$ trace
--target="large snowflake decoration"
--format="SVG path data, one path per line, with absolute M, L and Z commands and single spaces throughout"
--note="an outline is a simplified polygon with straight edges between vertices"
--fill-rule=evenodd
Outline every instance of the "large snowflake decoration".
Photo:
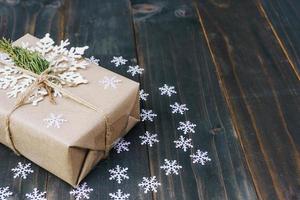
M 141 145 L 145 145 L 146 144 L 150 146 L 151 147 L 152 147 L 154 143 L 158 143 L 160 141 L 157 138 L 157 134 L 152 134 L 149 132 L 147 130 L 143 136 L 139 136 L 139 137 L 142 141 L 141 140 Z
M 189 110 L 186 106 L 186 104 L 180 104 L 176 102 L 173 104 L 169 106 L 172 108 L 172 112 L 173 114 L 175 113 L 184 114 L 185 111 Z
M 116 180 L 120 185 L 122 181 L 126 179 L 129 179 L 129 176 L 127 174 L 128 168 L 123 168 L 118 165 L 114 168 L 109 170 L 110 176 L 109 180 Z
M 10 65 L 14 63 L 13 62 L 8 55 L 4 53 L 0 53 L 0 62 L 6 65 Z M 10 74 L 6 74 L 4 75 L 8 75 Z
M 142 68 L 141 68 L 137 65 L 135 66 L 129 66 L 129 69 L 127 71 L 129 74 L 130 72 L 132 76 L 135 76 L 137 74 L 143 74 L 141 73 L 145 70 Z
M 150 95 L 147 93 L 142 89 L 139 91 L 139 96 L 141 100 L 146 101 L 148 96 Z
M 179 140 L 175 140 L 174 143 L 176 144 L 176 148 L 180 148 L 184 150 L 184 152 L 186 152 L 188 148 L 192 148 L 193 147 L 192 143 L 191 145 L 192 139 L 189 139 L 182 136 L 180 136 Z
M 143 188 L 144 192 L 144 193 L 148 193 L 148 192 L 152 191 L 156 193 L 157 192 L 157 188 L 161 185 L 156 179 L 156 176 L 152 176 L 154 177 L 143 177 L 143 178 L 142 182 L 137 185 L 142 188 Z
M 113 77 L 109 77 L 105 76 L 102 80 L 99 81 L 100 84 L 104 85 L 104 89 L 111 88 L 116 89 L 118 84 L 122 81 L 118 79 L 114 76 Z
M 179 170 L 183 167 L 179 165 L 178 165 L 176 160 L 172 160 L 164 159 L 165 164 L 159 167 L 164 170 L 165 170 L 165 174 L 167 175 L 174 174 L 178 175 L 179 174 Z
M 60 114 L 58 115 L 51 113 L 49 117 L 44 119 L 44 120 L 47 124 L 46 127 L 49 128 L 49 127 L 60 128 L 63 123 L 67 122 L 67 120 L 63 119 L 63 115 Z
M 89 47 L 71 47 L 69 51 L 66 47 L 70 44 L 68 40 L 61 41 L 60 45 L 54 45 L 54 41 L 50 38 L 50 34 L 47 33 L 44 38 L 40 39 L 35 45 L 31 46 L 27 43 L 22 45 L 23 48 L 26 48 L 30 51 L 39 53 L 41 56 L 49 62 L 49 65 L 58 76 L 61 80 L 57 83 L 54 84 L 63 85 L 73 85 L 86 84 L 88 81 L 82 77 L 80 73 L 76 72 L 79 69 L 85 69 L 88 63 L 83 57 L 84 51 Z M 37 79 L 18 70 L 18 68 L 7 54 L 1 52 L 0 57 L 0 89 L 8 90 L 7 94 L 8 98 L 15 98 L 19 96 L 17 95 L 24 93 L 35 81 Z M 45 88 L 41 87 L 36 89 L 33 94 L 28 97 L 27 101 L 33 105 L 37 105 L 48 94 Z M 59 79 L 55 79 L 56 82 Z
M 81 73 L 79 73 L 72 71 L 68 71 L 70 72 L 65 72 L 63 73 L 58 75 L 58 76 L 60 79 L 69 83 L 75 83 L 77 85 L 83 83 L 88 83 L 88 81 L 83 78 L 80 74 Z
M 192 162 L 195 163 L 201 163 L 199 164 L 204 165 L 208 162 L 212 160 L 208 157 L 208 152 L 204 151 L 206 152 L 202 152 L 202 151 L 198 149 L 195 154 L 190 155 L 191 159 L 192 157 Z
M 111 63 L 114 63 L 117 68 L 118 66 L 126 64 L 127 60 L 122 57 L 123 56 L 117 57 L 113 56 L 113 60 L 112 58 Z
M 33 192 L 28 194 L 29 193 L 25 194 L 25 195 L 27 199 L 32 200 L 47 200 L 45 196 L 46 194 L 45 190 L 44 192 L 40 192 L 37 188 L 34 188 Z
M 78 186 L 74 189 L 71 192 L 70 190 L 70 194 L 74 196 L 75 198 L 75 200 L 86 199 L 90 199 L 90 194 L 93 190 L 91 187 L 90 189 L 85 181 L 84 183 Z
M 114 147 L 114 148 L 117 152 L 118 154 L 125 151 L 129 151 L 129 146 L 131 143 L 127 141 L 126 141 L 123 139 L 121 139 Z
M 19 74 L 20 72 L 14 68 L 13 67 L 5 66 L 2 68 L 0 68 L 0 73 L 5 76 L 11 76 L 9 75 Z M 0 58 L 1 60 L 1 55 L 4 55 L 0 53 Z
M 110 198 L 113 200 L 128 200 L 130 196 L 130 194 L 128 193 L 123 193 L 123 190 L 122 192 L 119 188 L 118 191 L 114 193 L 109 193 Z
M 195 133 L 195 130 L 194 130 L 196 126 L 197 125 L 190 122 L 191 121 L 188 121 L 184 122 L 179 122 L 179 127 L 176 129 L 179 130 L 183 131 L 184 134 L 191 133 Z
M 161 95 L 166 95 L 170 97 L 171 96 L 173 95 L 171 94 L 176 94 L 177 92 L 175 91 L 175 87 L 173 86 L 169 86 L 166 84 L 163 85 L 163 86 L 159 88 L 159 89 L 161 93 Z
M 142 109 L 142 113 L 139 115 L 142 117 L 142 121 L 149 121 L 153 122 L 154 117 L 155 117 L 158 115 L 154 113 L 153 112 L 152 110 L 148 110 Z
M 9 190 L 9 187 L 0 187 L 0 200 L 8 200 L 6 199 L 14 194 Z
M 25 164 L 24 164 L 20 162 L 19 162 L 17 166 L 18 167 L 16 167 L 10 170 L 13 172 L 14 172 L 14 176 L 13 176 L 14 178 L 21 177 L 22 179 L 26 179 L 28 175 L 34 172 L 31 168 L 31 163 Z

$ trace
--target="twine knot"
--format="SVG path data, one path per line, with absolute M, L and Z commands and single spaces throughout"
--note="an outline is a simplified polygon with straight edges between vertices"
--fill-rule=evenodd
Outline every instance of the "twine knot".
M 52 68 L 50 67 L 43 72 L 39 75 L 27 70 L 14 66 L 18 70 L 22 71 L 24 73 L 35 77 L 35 80 L 30 87 L 29 86 L 23 94 L 18 97 L 14 106 L 5 118 L 5 129 L 8 134 L 12 149 L 16 155 L 21 155 L 19 151 L 16 148 L 14 141 L 13 136 L 10 129 L 11 115 L 19 108 L 25 105 L 31 103 L 26 101 L 32 94 L 36 90 L 43 87 L 46 91 L 51 103 L 56 104 L 55 98 L 53 92 L 55 90 L 59 92 L 64 96 L 67 97 L 81 105 L 100 113 L 104 116 L 105 120 L 106 129 L 105 138 L 105 156 L 107 156 L 109 151 L 109 146 L 107 143 L 107 136 L 110 135 L 111 130 L 111 126 L 108 119 L 107 115 L 103 110 L 96 107 L 82 98 L 75 96 L 71 93 L 61 87 L 57 84 L 52 82 L 55 81 L 62 85 L 65 84 L 72 87 L 77 84 L 67 82 L 63 80 L 56 74 L 50 72 L 53 72 Z

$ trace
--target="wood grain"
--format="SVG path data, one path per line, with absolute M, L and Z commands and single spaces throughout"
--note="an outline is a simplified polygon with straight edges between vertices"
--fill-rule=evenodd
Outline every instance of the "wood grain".
M 93 55 L 97 58 L 102 59 L 100 63 L 109 69 L 123 75 L 130 76 L 126 72 L 127 68 L 115 68 L 110 61 L 112 57 L 121 55 L 128 59 L 130 65 L 136 64 L 136 55 L 131 18 L 130 5 L 129 1 L 123 0 L 112 2 L 108 0 L 103 0 L 100 5 L 94 1 L 39 1 L 32 0 L 13 3 L 0 3 L 0 31 L 1 35 L 9 38 L 16 39 L 28 32 L 38 37 L 42 37 L 45 33 L 50 32 L 51 36 L 57 41 L 62 39 L 69 38 L 72 45 L 76 46 L 89 45 L 88 56 Z M 132 130 L 125 139 L 131 142 L 130 148 L 130 152 L 118 154 L 113 151 L 107 160 L 100 162 L 85 180 L 94 190 L 91 194 L 90 199 L 109 199 L 109 193 L 121 189 L 127 193 L 130 193 L 132 199 L 152 199 L 151 195 L 144 195 L 143 191 L 138 188 L 138 183 L 141 182 L 143 176 L 149 176 L 149 169 L 147 149 L 139 144 L 138 134 L 145 132 L 143 125 L 141 124 Z M 33 167 L 34 175 L 30 176 L 27 180 L 13 179 L 10 169 L 16 166 L 17 162 L 30 162 L 22 157 L 18 157 L 5 147 L 0 145 L 0 186 L 9 186 L 14 193 L 13 199 L 17 200 L 24 199 L 25 193 L 30 193 L 35 186 L 41 191 L 47 191 L 47 199 L 52 200 L 59 200 L 74 199 L 69 193 L 72 188 L 58 178 L 35 165 Z M 120 185 L 113 181 L 109 180 L 109 170 L 117 165 L 129 168 L 128 173 L 130 180 L 126 181 Z
M 113 151 L 107 160 L 100 162 L 85 180 L 94 189 L 90 199 L 109 199 L 108 193 L 121 189 L 131 194 L 130 199 L 176 200 L 245 199 L 253 200 L 258 199 L 300 199 L 299 134 L 300 123 L 298 119 L 299 107 L 299 44 L 298 36 L 300 26 L 298 12 L 300 5 L 297 0 L 251 0 L 247 1 L 233 0 L 100 0 L 0 0 L 0 35 L 16 40 L 27 32 L 41 37 L 48 32 L 57 41 L 68 37 L 73 45 L 90 45 L 87 56 L 93 55 L 101 60 L 100 64 L 111 70 L 140 82 L 142 87 L 150 94 L 147 102 L 141 102 L 144 109 L 153 109 L 158 115 L 154 122 L 141 123 L 131 131 L 125 139 L 131 142 L 130 152 L 119 154 Z M 33 164 L 34 173 L 25 180 L 14 179 L 10 170 L 20 162 L 30 162 L 24 158 L 16 156 L 7 148 L 0 144 L 0 187 L 9 185 L 14 194 L 12 200 L 20 200 L 35 187 L 42 191 L 47 191 L 47 199 L 54 200 L 75 199 L 68 194 L 72 188 L 58 178 Z M 194 148 L 186 152 L 175 148 L 174 140 L 182 134 L 177 129 L 179 121 L 189 120 L 197 124 L 196 133 L 185 135 L 193 139 Z M 139 65 L 145 69 L 144 74 L 140 77 L 131 77 L 127 72 L 127 66 L 116 68 L 110 63 L 111 57 L 121 55 L 130 61 L 128 65 Z M 137 186 L 144 176 L 156 176 L 162 185 L 157 193 L 145 193 Z M 117 165 L 128 167 L 129 179 L 120 185 L 110 180 L 108 170 Z M 167 176 L 160 168 L 165 159 L 176 159 L 183 168 L 178 176 Z M 212 161 L 205 166 L 193 164 L 189 156 L 198 149 L 208 151 Z M 141 146 L 139 137 L 147 130 L 158 135 L 160 142 L 152 147 Z M 175 102 L 186 103 L 189 109 L 184 115 L 173 115 L 169 106 Z M 176 86 L 177 95 L 171 97 L 161 96 L 158 89 L 165 83 Z
M 300 1 L 294 1 L 286 0 L 288 1 L 276 0 L 271 2 L 262 0 L 263 1 L 258 1 L 258 7 L 262 14 L 266 19 L 271 28 L 274 35 L 282 49 L 289 61 L 291 66 L 294 70 L 297 75 L 298 79 L 300 79 L 300 64 L 299 53 L 300 51 L 299 46 L 299 42 L 298 38 L 300 25 L 299 21 L 300 17 L 297 11 L 300 7 Z
M 299 96 L 299 81 L 295 72 L 272 32 L 270 25 L 259 9 L 257 2 L 251 1 L 199 1 L 198 4 L 199 10 L 198 14 L 207 39 L 223 93 L 230 111 L 231 117 L 245 154 L 245 157 L 251 173 L 259 199 L 299 199 L 300 171 L 299 164 L 299 123 L 297 119 Z
M 158 119 L 154 123 L 146 123 L 146 129 L 158 134 L 160 142 L 156 148 L 149 148 L 149 155 L 152 175 L 158 175 L 160 182 L 169 190 L 163 190 L 154 196 L 157 199 L 256 199 L 255 191 L 241 152 L 240 146 L 234 131 L 228 111 L 218 83 L 216 74 L 198 18 L 194 3 L 190 1 L 133 1 L 134 21 L 139 64 L 145 67 L 145 72 L 142 82 L 142 86 L 151 93 L 151 99 L 144 105 L 148 109 L 153 109 L 158 115 Z M 184 152 L 180 149 L 176 149 L 173 141 L 183 134 L 176 130 L 179 122 L 189 120 L 197 125 L 196 132 L 188 135 L 193 141 L 194 149 Z M 164 172 L 159 169 L 159 165 L 162 165 L 165 158 L 178 160 L 183 167 L 182 173 L 178 176 L 165 176 Z M 196 149 L 207 150 L 213 161 L 206 166 L 192 164 L 189 154 L 194 153 Z M 186 103 L 190 110 L 183 116 L 172 114 L 169 106 L 175 102 Z M 176 86 L 177 94 L 170 97 L 160 95 L 158 88 L 165 84 Z

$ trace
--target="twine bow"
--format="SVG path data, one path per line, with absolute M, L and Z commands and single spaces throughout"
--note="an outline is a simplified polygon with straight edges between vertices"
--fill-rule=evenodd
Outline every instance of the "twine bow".
M 51 66 L 39 75 L 32 72 L 16 66 L 11 66 L 22 72 L 31 76 L 35 77 L 35 80 L 31 86 L 26 89 L 26 91 L 19 96 L 14 106 L 9 113 L 5 116 L 5 129 L 8 134 L 12 149 L 16 155 L 21 155 L 17 149 L 14 142 L 13 136 L 10 129 L 11 115 L 19 108 L 27 104 L 26 100 L 30 97 L 35 90 L 41 88 L 45 88 L 47 95 L 50 99 L 50 102 L 54 104 L 56 103 L 53 94 L 53 90 L 60 92 L 63 96 L 69 98 L 74 101 L 88 108 L 100 113 L 104 116 L 105 120 L 106 131 L 105 136 L 105 156 L 109 155 L 108 154 L 109 150 L 107 143 L 107 136 L 110 135 L 111 130 L 109 120 L 106 113 L 103 110 L 96 107 L 82 98 L 75 96 L 71 93 L 49 80 L 55 80 L 62 83 L 66 83 L 66 82 L 56 75 L 51 74 L 52 70 Z M 67 83 L 67 85 L 73 87 L 77 85 L 73 83 Z

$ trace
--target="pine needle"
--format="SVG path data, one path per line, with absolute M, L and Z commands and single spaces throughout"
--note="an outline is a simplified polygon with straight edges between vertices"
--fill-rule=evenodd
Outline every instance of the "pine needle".
M 49 68 L 49 62 L 40 56 L 40 54 L 36 52 L 32 52 L 24 48 L 13 46 L 11 41 L 4 38 L 0 40 L 0 51 L 1 51 L 9 55 L 10 58 L 14 61 L 15 65 L 22 68 L 33 72 L 37 74 L 40 74 L 48 68 Z

